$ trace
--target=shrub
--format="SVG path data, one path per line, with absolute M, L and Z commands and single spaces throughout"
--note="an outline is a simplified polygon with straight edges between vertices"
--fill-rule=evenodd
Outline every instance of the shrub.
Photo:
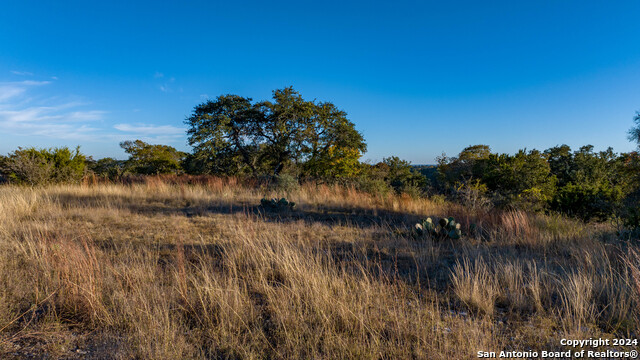
M 567 214 L 578 217 L 586 221 L 593 219 L 603 221 L 610 217 L 614 212 L 614 207 L 622 200 L 623 194 L 621 187 L 612 187 L 605 183 L 596 186 L 589 184 L 582 184 L 578 185 L 570 183 L 560 188 L 552 203 L 555 209 L 559 210 Z
M 383 168 L 387 170 L 385 179 L 398 194 L 405 193 L 412 195 L 422 195 L 423 189 L 425 189 L 427 185 L 427 178 L 419 172 L 414 170 L 409 162 L 394 156 L 383 159 Z
M 472 210 L 482 210 L 490 208 L 492 204 L 491 201 L 487 195 L 488 189 L 486 185 L 482 183 L 478 178 L 474 180 L 470 180 L 457 183 L 455 188 L 454 195 L 456 200 L 466 207 Z
M 38 185 L 52 183 L 77 183 L 83 178 L 86 168 L 86 157 L 79 150 L 79 146 L 74 152 L 67 147 L 44 149 L 37 149 L 32 147 L 27 149 L 20 148 L 9 155 L 5 161 L 5 171 L 10 181 L 21 184 Z
M 100 177 L 109 179 L 110 180 L 114 180 L 124 175 L 125 169 L 125 162 L 111 158 L 105 158 L 95 161 L 91 162 L 89 165 L 89 170 L 93 171 L 94 174 Z
M 363 170 L 355 180 L 355 185 L 358 190 L 369 193 L 375 196 L 381 195 L 386 196 L 392 189 L 397 194 L 406 194 L 412 197 L 418 197 L 423 196 L 427 187 L 427 178 L 417 170 L 413 168 L 410 162 L 401 159 L 393 155 L 374 165 L 363 164 Z
M 442 205 L 446 203 L 447 199 L 445 195 L 439 194 L 434 194 L 429 197 L 429 200 L 435 204 L 440 205 Z
M 271 180 L 269 184 L 269 190 L 278 193 L 289 194 L 299 189 L 299 183 L 297 179 L 293 176 L 288 174 L 281 174 L 274 176 Z
M 640 239 L 640 203 L 637 198 L 638 193 L 633 193 L 627 200 L 624 206 L 620 207 L 618 211 L 619 216 L 618 219 L 618 235 L 624 238 Z
M 412 198 L 416 199 L 421 197 L 424 196 L 425 192 L 423 188 L 416 186 L 405 186 L 402 190 L 402 194 L 404 194 L 408 195 Z
M 164 145 L 155 145 L 146 143 L 140 140 L 134 141 L 125 141 L 119 144 L 131 157 L 126 161 L 126 166 L 132 173 L 149 175 L 158 174 L 177 174 L 183 172 L 181 165 L 182 161 L 187 154 L 181 152 L 170 146 Z
M 370 194 L 374 196 L 386 196 L 392 190 L 390 186 L 382 179 L 374 178 L 367 176 L 359 176 L 355 181 L 355 186 L 357 190 Z

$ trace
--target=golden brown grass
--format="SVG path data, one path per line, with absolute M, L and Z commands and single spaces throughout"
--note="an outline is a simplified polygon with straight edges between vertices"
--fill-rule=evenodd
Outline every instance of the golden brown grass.
M 564 218 L 513 212 L 474 213 L 453 204 L 399 196 L 375 197 L 347 188 L 308 184 L 289 196 L 300 208 L 290 212 L 267 212 L 256 206 L 262 196 L 278 196 L 251 184 L 242 184 L 234 179 L 203 178 L 196 184 L 173 183 L 160 178 L 147 178 L 143 183 L 130 185 L 53 186 L 44 188 L 0 187 L 0 358 L 47 355 L 51 358 L 131 358 L 152 359 L 223 358 L 475 358 L 476 352 L 509 349 L 560 349 L 559 339 L 570 336 L 599 337 L 638 336 L 640 297 L 640 272 L 637 245 L 617 241 L 606 226 L 585 225 Z M 461 222 L 466 235 L 462 240 L 439 242 L 412 237 L 412 223 L 422 217 L 451 215 Z

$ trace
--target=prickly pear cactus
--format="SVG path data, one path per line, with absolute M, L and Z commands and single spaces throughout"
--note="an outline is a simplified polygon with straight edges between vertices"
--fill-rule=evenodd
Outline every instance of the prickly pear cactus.
M 437 226 L 434 222 L 433 219 L 429 217 L 414 225 L 416 233 L 419 237 L 426 236 L 441 238 L 458 239 L 462 236 L 461 225 L 455 221 L 454 217 L 442 218 L 437 221 Z
M 275 198 L 271 199 L 263 198 L 260 202 L 262 207 L 266 209 L 273 210 L 287 210 L 285 209 L 291 210 L 295 208 L 296 204 L 293 202 L 286 200 L 286 198 L 281 198 L 279 199 Z

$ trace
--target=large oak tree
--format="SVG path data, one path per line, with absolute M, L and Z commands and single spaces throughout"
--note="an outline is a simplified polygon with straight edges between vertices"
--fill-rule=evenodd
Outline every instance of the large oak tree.
M 236 174 L 248 173 L 253 175 L 270 174 L 277 174 L 286 166 L 296 166 L 305 174 L 321 176 L 327 173 L 335 176 L 335 169 L 323 169 L 322 164 L 336 164 L 336 154 L 348 154 L 352 159 L 355 152 L 359 156 L 366 151 L 366 145 L 362 136 L 355 128 L 354 124 L 348 120 L 345 113 L 329 102 L 305 101 L 298 92 L 290 88 L 275 90 L 271 101 L 253 102 L 251 98 L 247 98 L 236 95 L 221 95 L 214 100 L 210 100 L 196 106 L 192 114 L 185 121 L 188 126 L 189 143 L 194 149 L 191 160 L 203 173 Z

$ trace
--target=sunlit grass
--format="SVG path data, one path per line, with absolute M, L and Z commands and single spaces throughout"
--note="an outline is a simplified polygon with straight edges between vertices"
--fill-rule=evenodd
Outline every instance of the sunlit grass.
M 600 240 L 602 230 L 569 219 L 516 212 L 472 212 L 455 204 L 392 195 L 374 196 L 343 187 L 308 184 L 288 195 L 298 206 L 297 210 L 278 213 L 259 208 L 260 198 L 281 196 L 264 188 L 232 179 L 210 179 L 199 185 L 178 184 L 151 177 L 145 183 L 130 185 L 56 186 L 37 188 L 0 186 L 0 356 L 5 357 L 47 353 L 53 358 L 67 356 L 78 348 L 98 357 L 167 359 L 188 358 L 472 358 L 478 350 L 497 351 L 508 348 L 560 350 L 558 338 L 573 336 L 637 336 L 640 285 L 637 245 Z M 413 237 L 412 224 L 421 217 L 453 215 L 463 226 L 465 237 L 454 242 Z

